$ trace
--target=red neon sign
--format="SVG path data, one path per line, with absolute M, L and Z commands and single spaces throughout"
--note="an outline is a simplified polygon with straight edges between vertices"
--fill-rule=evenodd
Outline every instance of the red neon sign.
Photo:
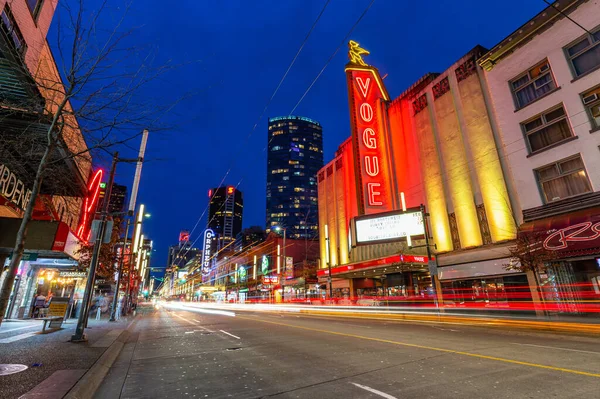
M 88 241 L 91 231 L 91 221 L 95 212 L 100 191 L 100 184 L 102 180 L 103 171 L 100 168 L 92 177 L 88 186 L 88 194 L 85 199 L 79 226 L 77 230 L 77 235 L 81 240 Z
M 369 67 L 347 67 L 350 102 L 352 108 L 352 128 L 353 142 L 356 155 L 356 169 L 359 173 L 358 177 L 360 190 L 359 194 L 359 206 L 364 214 L 370 214 L 393 210 L 393 203 L 391 181 L 389 173 L 389 162 L 386 149 L 387 142 L 385 135 L 386 130 L 385 115 L 383 104 L 388 98 L 378 73 L 376 69 Z
M 233 194 L 234 192 L 234 188 L 233 186 L 229 186 L 227 189 L 227 194 Z

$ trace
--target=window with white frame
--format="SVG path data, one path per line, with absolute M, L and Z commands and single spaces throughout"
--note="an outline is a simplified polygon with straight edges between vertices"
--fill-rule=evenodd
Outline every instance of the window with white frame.
M 544 60 L 509 82 L 511 87 L 517 108 L 521 108 L 529 104 L 557 87 L 554 80 L 550 66 L 547 60 Z
M 534 153 L 573 137 L 572 131 L 568 122 L 566 113 L 562 104 L 561 104 L 521 124 L 530 152 Z
M 592 191 L 591 185 L 586 172 L 581 155 L 576 155 L 556 162 L 538 169 L 535 171 L 538 182 L 544 197 L 545 204 L 551 202 L 587 193 Z
M 600 26 L 597 27 L 589 33 L 587 33 L 565 48 L 566 55 L 572 67 L 573 72 L 576 77 L 580 76 L 600 66 Z
M 581 95 L 583 103 L 590 118 L 593 129 L 600 128 L 600 86 L 599 86 L 585 92 Z

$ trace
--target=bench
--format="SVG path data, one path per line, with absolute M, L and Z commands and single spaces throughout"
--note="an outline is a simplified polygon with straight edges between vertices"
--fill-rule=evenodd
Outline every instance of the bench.
M 48 316 L 50 317 L 46 317 L 38 319 L 43 321 L 43 324 L 42 333 L 46 333 L 46 330 L 49 329 L 53 330 L 56 329 L 60 329 L 62 325 L 63 321 L 63 317 L 59 316 Z

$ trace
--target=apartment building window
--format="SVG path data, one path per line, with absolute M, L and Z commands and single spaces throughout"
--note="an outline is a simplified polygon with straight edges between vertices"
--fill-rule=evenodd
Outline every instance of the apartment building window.
M 535 171 L 538 182 L 544 196 L 545 203 L 551 202 L 587 193 L 592 191 L 590 183 L 581 157 L 578 153 L 577 155 L 540 168 Z
M 577 77 L 595 69 L 600 66 L 600 27 L 598 27 L 593 30 L 591 34 L 587 34 L 587 33 L 565 48 L 566 54 L 572 67 L 575 76 Z
M 556 88 L 556 84 L 554 80 L 550 66 L 547 60 L 543 61 L 514 79 L 510 81 L 511 88 L 517 108 L 521 108 L 529 104 Z
M 27 46 L 23 37 L 18 27 L 11 11 L 9 7 L 5 6 L 0 17 L 0 23 L 2 31 L 6 34 L 16 49 L 20 54 L 24 54 L 26 50 Z
M 530 152 L 534 153 L 573 137 L 563 105 L 551 109 L 525 122 L 521 123 L 522 128 L 524 132 Z
M 582 100 L 588 114 L 590 118 L 593 130 L 600 129 L 600 86 L 599 86 L 582 94 Z
M 44 0 L 26 0 L 27 5 L 31 13 L 34 20 L 36 20 L 39 15 Z

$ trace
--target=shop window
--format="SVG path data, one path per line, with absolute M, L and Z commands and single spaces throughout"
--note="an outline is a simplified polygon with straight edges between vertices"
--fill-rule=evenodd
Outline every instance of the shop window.
M 597 68 L 600 67 L 600 25 L 590 32 L 592 33 L 587 33 L 565 48 L 566 55 L 571 65 L 575 77 L 580 76 Z
M 538 182 L 544 197 L 545 204 L 547 203 L 587 193 L 592 191 L 590 182 L 585 169 L 581 155 L 577 155 L 540 168 L 535 171 Z
M 600 86 L 596 87 L 596 88 L 589 90 L 581 95 L 584 106 L 585 107 L 591 122 L 593 130 L 600 129 Z
M 512 90 L 515 102 L 517 108 L 521 108 L 529 104 L 557 87 L 554 80 L 550 66 L 547 60 L 545 60 L 525 72 L 516 78 L 510 81 L 511 90 Z
M 521 124 L 530 152 L 533 153 L 555 145 L 572 137 L 573 135 L 563 105 L 551 109 Z

